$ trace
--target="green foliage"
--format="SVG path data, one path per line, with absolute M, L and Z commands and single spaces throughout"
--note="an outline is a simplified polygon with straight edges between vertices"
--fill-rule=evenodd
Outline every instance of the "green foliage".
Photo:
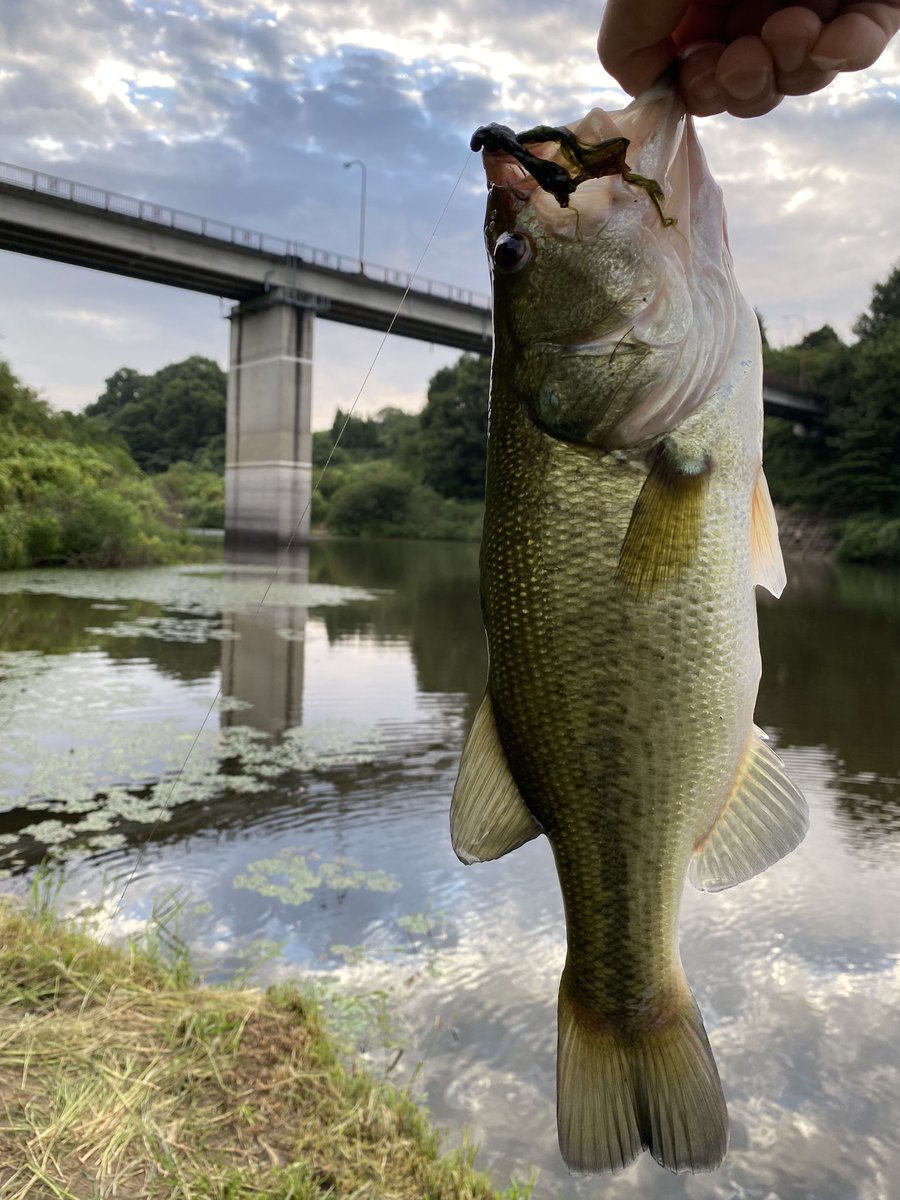
M 170 561 L 185 554 L 186 543 L 169 522 L 162 500 L 120 447 L 72 438 L 73 422 L 51 412 L 46 403 L 17 381 L 7 364 L 0 362 L 0 569 L 55 564 L 103 566 Z
M 763 456 L 767 481 L 774 499 L 781 504 L 815 505 L 821 499 L 822 476 L 827 460 L 827 448 L 820 432 L 813 431 L 795 432 L 793 424 L 783 418 L 766 417 L 764 423 Z
M 348 417 L 339 408 L 330 430 L 313 433 L 313 465 L 321 469 L 328 462 L 330 468 L 343 464 L 370 459 L 388 459 L 414 474 L 418 474 L 419 416 L 394 407 L 385 407 L 373 418 Z
M 167 471 L 153 477 L 153 482 L 164 501 L 182 517 L 188 526 L 198 528 L 222 528 L 224 524 L 224 477 L 221 470 L 203 469 L 193 463 L 182 461 L 174 463 Z
M 183 362 L 169 365 L 147 377 L 130 368 L 121 368 L 106 380 L 106 389 L 99 399 L 85 410 L 85 417 L 100 422 L 103 429 L 121 438 L 139 467 L 150 473 L 163 472 L 175 461 L 196 459 L 199 465 L 215 470 L 221 462 L 225 427 L 226 375 L 214 361 L 194 355 Z
M 483 499 L 487 433 L 487 421 L 490 366 L 485 357 L 464 354 L 454 366 L 438 370 L 429 385 L 427 402 L 420 419 L 420 453 L 424 481 L 442 496 L 466 500 Z
M 313 499 L 313 523 L 325 525 L 329 531 L 343 535 L 461 540 L 477 540 L 480 536 L 484 505 L 477 501 L 463 501 L 444 498 L 390 461 L 364 461 L 360 463 L 328 468 Z
M 836 332 L 830 324 L 826 324 L 820 328 L 805 335 L 799 344 L 799 348 L 804 350 L 836 347 L 841 340 Z
M 858 561 L 899 561 L 897 520 L 900 515 L 900 267 L 894 268 L 885 283 L 875 285 L 870 310 L 859 317 L 853 328 L 860 339 L 854 345 L 844 345 L 829 324 L 805 336 L 797 346 L 763 352 L 767 382 L 800 393 L 815 394 L 826 401 L 826 418 L 822 429 L 798 439 L 787 422 L 766 419 L 764 447 L 767 475 L 775 501 L 803 504 L 849 517 L 838 552 L 843 559 Z
M 431 382 L 428 405 L 421 417 L 395 408 L 383 408 L 375 417 L 357 418 L 338 411 L 330 431 L 313 435 L 313 461 L 318 470 L 312 508 L 312 524 L 342 535 L 477 540 L 481 529 L 487 393 L 487 364 L 465 355 L 455 367 L 440 370 Z M 468 416 L 463 410 L 459 428 L 452 427 L 454 404 L 470 405 Z M 439 489 L 428 478 L 436 473 L 438 461 L 443 470 Z
M 758 323 L 761 343 L 764 349 L 769 349 L 769 342 L 763 314 L 756 308 L 753 309 Z
M 409 525 L 409 513 L 410 499 L 414 483 L 411 477 L 392 465 L 384 463 L 368 463 L 360 466 L 349 481 L 334 496 L 328 515 L 329 528 L 338 533 L 348 535 L 403 536 Z
M 863 341 L 879 337 L 900 322 L 900 263 L 893 268 L 885 283 L 874 285 L 870 310 L 859 317 L 853 328 L 855 334 Z
M 876 514 L 862 514 L 849 519 L 844 527 L 837 551 L 840 561 L 876 562 L 900 566 L 900 518 L 885 518 Z
M 831 405 L 828 429 L 833 458 L 829 479 L 829 490 L 845 508 L 876 511 L 886 515 L 900 515 L 900 319 L 883 325 L 880 333 L 860 341 L 851 351 L 851 368 L 844 388 Z
M 803 395 L 813 395 L 826 400 L 830 399 L 836 383 L 845 376 L 849 366 L 850 349 L 834 335 L 834 340 L 829 339 L 825 331 L 831 327 L 826 326 L 821 330 L 809 335 L 799 345 L 780 349 L 764 348 L 764 365 L 766 381 L 772 386 Z

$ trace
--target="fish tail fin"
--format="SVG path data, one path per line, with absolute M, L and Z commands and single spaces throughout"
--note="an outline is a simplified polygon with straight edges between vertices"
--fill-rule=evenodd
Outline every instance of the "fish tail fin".
M 700 1013 L 685 983 L 683 1000 L 672 1017 L 641 1031 L 625 1030 L 600 1017 L 574 995 L 566 970 L 560 986 L 557 1092 L 557 1115 L 560 1149 L 568 1168 L 575 1173 L 598 1173 L 622 1170 L 646 1148 L 661 1165 L 676 1172 L 713 1170 L 720 1164 L 727 1150 L 728 1117 L 720 1082 Z

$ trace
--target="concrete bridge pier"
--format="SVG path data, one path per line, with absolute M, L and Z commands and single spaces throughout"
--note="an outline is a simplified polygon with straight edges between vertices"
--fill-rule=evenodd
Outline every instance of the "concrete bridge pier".
M 279 288 L 236 305 L 231 312 L 230 361 L 227 396 L 225 486 L 225 532 L 229 542 L 262 541 L 279 544 L 306 541 L 309 534 L 312 472 L 311 451 L 312 356 L 315 310 L 312 304 Z

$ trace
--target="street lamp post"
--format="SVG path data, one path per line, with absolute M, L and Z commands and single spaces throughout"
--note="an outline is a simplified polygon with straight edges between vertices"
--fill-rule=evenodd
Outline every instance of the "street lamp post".
M 364 252 L 365 230 L 366 195 L 367 171 L 366 164 L 361 160 L 355 159 L 343 163 L 344 169 L 356 166 L 360 167 L 361 173 L 360 210 L 359 231 L 359 265 L 360 273 L 364 273 Z

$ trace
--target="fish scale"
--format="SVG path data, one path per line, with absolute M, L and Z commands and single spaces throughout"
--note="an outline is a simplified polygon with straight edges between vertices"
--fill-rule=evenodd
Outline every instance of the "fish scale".
M 453 848 L 465 863 L 494 859 L 543 833 L 551 843 L 565 907 L 568 950 L 558 1007 L 557 1119 L 561 1151 L 571 1170 L 600 1172 L 622 1169 L 645 1148 L 672 1171 L 714 1169 L 727 1151 L 727 1114 L 713 1055 L 679 958 L 678 921 L 685 878 L 713 891 L 748 879 L 794 849 L 807 828 L 806 804 L 752 724 L 760 671 L 754 585 L 781 591 L 783 573 L 773 513 L 761 469 L 761 358 L 756 318 L 734 284 L 721 204 L 689 121 L 670 87 L 659 87 L 612 119 L 598 110 L 563 132 L 542 126 L 526 135 L 527 153 L 509 153 L 513 132 L 493 125 L 480 130 L 490 187 L 485 237 L 493 265 L 494 333 L 481 587 L 490 663 L 487 690 L 466 744 L 451 807 Z M 619 162 L 624 135 L 631 165 L 621 161 L 622 177 L 575 178 L 570 188 L 558 185 L 567 162 L 609 163 L 604 144 L 613 134 Z M 522 166 L 556 155 L 556 167 L 528 178 Z

